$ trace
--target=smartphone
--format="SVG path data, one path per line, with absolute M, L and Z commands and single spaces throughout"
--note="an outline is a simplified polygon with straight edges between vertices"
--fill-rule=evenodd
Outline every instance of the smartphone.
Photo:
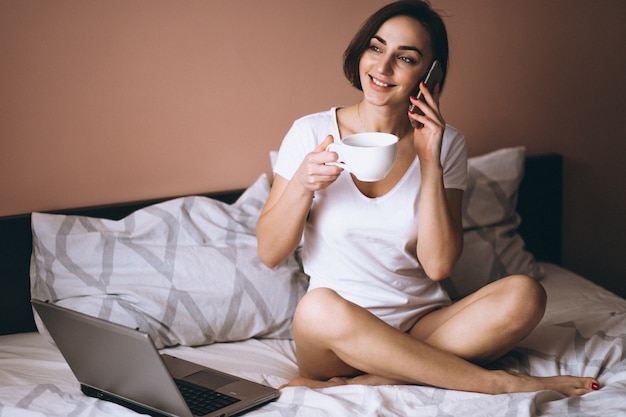
M 443 73 L 440 62 L 436 59 L 431 66 L 426 76 L 423 80 L 428 90 L 432 93 L 435 86 L 443 80 Z M 425 115 L 418 107 L 411 103 L 409 107 L 409 111 L 422 115 Z M 418 88 L 416 94 L 417 99 L 425 103 L 425 99 L 422 93 Z

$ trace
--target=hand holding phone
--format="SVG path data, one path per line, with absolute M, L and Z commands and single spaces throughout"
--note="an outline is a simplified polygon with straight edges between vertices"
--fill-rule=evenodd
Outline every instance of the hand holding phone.
M 443 80 L 443 71 L 441 65 L 439 61 L 435 60 L 431 66 L 424 80 L 427 89 L 432 93 L 435 86 Z M 411 103 L 409 107 L 409 111 L 420 115 L 424 115 L 424 114 L 419 107 Z M 418 85 L 417 96 L 416 94 L 417 99 L 425 103 L 426 101 Z

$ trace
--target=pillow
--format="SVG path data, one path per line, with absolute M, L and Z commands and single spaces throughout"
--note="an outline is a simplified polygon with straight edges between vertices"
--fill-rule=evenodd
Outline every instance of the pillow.
M 75 310 L 147 332 L 159 348 L 179 344 L 191 346 L 253 338 L 290 338 L 292 317 L 297 303 L 306 290 L 308 282 L 294 255 L 272 270 L 258 260 L 255 226 L 262 207 L 269 194 L 269 181 L 264 174 L 232 205 L 204 197 L 187 197 L 172 200 L 141 209 L 118 221 L 72 216 L 32 213 L 33 251 L 31 262 L 31 295 Z M 45 330 L 37 317 L 39 331 Z
M 468 158 L 468 185 L 463 197 L 463 232 L 464 245 L 463 252 L 450 277 L 442 283 L 453 300 L 461 298 L 498 279 L 512 274 L 521 273 L 540 279 L 543 275 L 543 271 L 530 253 L 524 250 L 524 241 L 517 231 L 521 219 L 516 211 L 518 188 L 523 176 L 525 155 L 525 147 L 503 148 L 479 157 Z

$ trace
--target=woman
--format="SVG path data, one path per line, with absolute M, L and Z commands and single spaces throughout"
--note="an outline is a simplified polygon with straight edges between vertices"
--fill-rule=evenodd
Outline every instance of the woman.
M 438 103 L 445 79 L 429 93 L 422 80 L 435 59 L 447 72 L 448 48 L 446 29 L 440 17 L 424 1 L 401 1 L 385 6 L 368 19 L 345 51 L 344 72 L 353 85 L 364 93 L 361 101 L 351 106 L 307 116 L 295 122 L 281 145 L 272 189 L 257 226 L 260 259 L 271 268 L 290 256 L 303 239 L 303 265 L 311 279 L 309 290 L 298 305 L 294 318 L 294 335 L 300 374 L 289 385 L 320 387 L 342 384 L 420 384 L 491 394 L 552 389 L 569 396 L 580 395 L 600 387 L 596 379 L 566 376 L 539 378 L 487 370 L 479 366 L 499 358 L 524 338 L 539 323 L 545 308 L 545 292 L 535 280 L 524 275 L 511 276 L 493 283 L 452 305 L 438 282 L 448 277 L 462 250 L 461 201 L 468 171 L 464 137 L 444 121 Z M 326 163 L 338 160 L 336 153 L 324 151 L 329 144 L 345 136 L 366 131 L 388 132 L 399 136 L 398 155 L 390 174 L 379 182 L 363 183 L 338 167 Z M 426 99 L 425 103 L 414 99 L 418 88 Z M 410 102 L 425 114 L 408 111 Z

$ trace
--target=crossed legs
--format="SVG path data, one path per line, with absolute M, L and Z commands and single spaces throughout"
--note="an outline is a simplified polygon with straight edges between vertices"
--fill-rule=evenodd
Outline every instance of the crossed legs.
M 569 396 L 583 394 L 597 388 L 597 381 L 592 378 L 562 376 L 543 378 L 509 374 L 503 371 L 491 371 L 478 366 L 492 361 L 505 354 L 527 335 L 542 318 L 545 306 L 545 291 L 535 280 L 523 275 L 516 275 L 494 282 L 453 305 L 435 311 L 422 318 L 409 333 L 403 333 L 388 325 L 366 310 L 342 298 L 330 289 L 321 288 L 309 292 L 298 305 L 294 318 L 294 335 L 301 378 L 294 379 L 287 385 L 303 385 L 319 387 L 350 383 L 371 385 L 390 384 L 411 384 L 430 385 L 444 388 L 493 394 L 551 389 Z

